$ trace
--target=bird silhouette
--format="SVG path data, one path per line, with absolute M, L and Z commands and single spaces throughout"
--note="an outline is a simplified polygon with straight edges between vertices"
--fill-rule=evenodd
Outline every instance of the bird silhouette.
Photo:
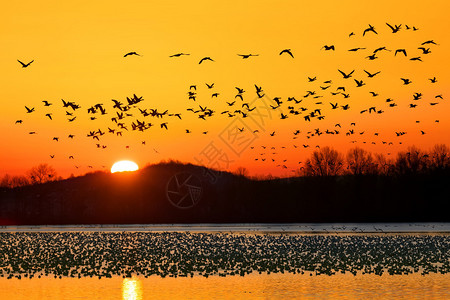
M 403 53 L 405 57 L 406 56 L 407 56 L 406 50 L 404 49 L 397 49 L 394 54 L 395 57 L 397 54 L 398 53 Z
M 429 40 L 424 42 L 420 45 L 426 45 L 428 44 L 439 45 L 433 41 L 435 40 Z
M 34 107 L 32 108 L 31 109 L 26 106 L 25 107 L 27 111 L 27 113 L 31 113 L 35 111 L 35 108 Z
M 178 53 L 176 54 L 171 55 L 168 57 L 178 57 L 191 55 L 187 53 Z
M 214 60 L 209 57 L 205 57 L 203 58 L 199 61 L 199 65 L 200 64 L 205 61 L 209 61 L 207 60 L 214 62 Z
M 348 50 L 348 51 L 355 52 L 359 50 L 363 50 L 367 48 L 356 47 L 358 48 L 353 48 Z
M 372 32 L 376 34 L 378 34 L 373 26 L 369 24 L 369 27 L 363 31 L 363 35 L 364 37 L 367 32 Z
M 248 59 L 250 57 L 255 56 L 259 56 L 259 54 L 236 54 L 239 56 L 243 58 L 244 59 Z
M 420 47 L 417 49 L 422 50 L 422 54 L 427 54 L 431 53 L 430 48 Z
M 22 68 L 27 68 L 30 64 L 34 62 L 34 60 L 31 61 L 27 63 L 26 64 L 19 60 L 17 60 L 22 66 Z
M 291 51 L 291 49 L 285 49 L 283 50 L 278 54 L 281 55 L 284 53 L 285 53 L 289 54 L 293 59 L 294 57 L 294 56 Z
M 379 71 L 375 73 L 371 74 L 371 73 L 365 70 L 363 71 L 367 74 L 369 78 L 371 78 L 375 76 L 381 72 L 382 71 Z
M 49 103 L 49 102 L 45 100 L 41 101 L 44 103 L 44 106 L 51 106 L 52 104 L 53 103 Z
M 401 28 L 401 24 L 399 25 L 395 25 L 394 23 L 394 26 L 392 26 L 388 23 L 385 24 L 392 30 L 392 33 L 397 33 Z
M 347 74 L 342 71 L 338 69 L 338 70 L 342 75 L 344 79 L 347 79 L 351 77 L 355 70 L 354 70 Z
M 129 52 L 124 55 L 124 57 L 126 57 L 131 55 L 142 56 L 136 52 L 132 51 L 134 52 Z
M 403 82 L 404 85 L 407 85 L 412 83 L 412 81 L 410 79 L 406 78 L 400 78 Z
M 324 45 L 321 49 L 329 50 L 333 50 L 334 51 L 335 50 L 335 46 L 333 45 L 327 46 L 329 45 Z

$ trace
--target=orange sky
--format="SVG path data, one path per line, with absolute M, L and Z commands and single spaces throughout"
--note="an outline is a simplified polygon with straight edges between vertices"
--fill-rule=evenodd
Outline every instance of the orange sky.
M 448 33 L 450 4 L 446 1 L 422 2 L 377 1 L 363 6 L 360 1 L 231 1 L 217 3 L 206 1 L 173 2 L 133 1 L 22 1 L 4 3 L 0 15 L 1 40 L 0 57 L 2 69 L 0 94 L 3 106 L 0 112 L 0 174 L 22 174 L 35 165 L 44 162 L 53 165 L 60 175 L 80 174 L 97 169 L 107 168 L 120 159 L 133 160 L 141 166 L 165 159 L 175 159 L 196 163 L 195 158 L 206 160 L 202 151 L 213 145 L 232 161 L 228 166 L 229 171 L 245 165 L 254 174 L 287 175 L 311 154 L 316 145 L 331 145 L 343 152 L 356 144 L 372 152 L 394 153 L 414 144 L 426 150 L 438 143 L 450 144 L 448 52 L 450 54 Z M 134 93 L 144 98 L 138 108 L 154 108 L 171 113 L 181 113 L 182 119 L 166 116 L 162 119 L 141 116 L 136 107 L 124 121 L 129 128 L 121 138 L 107 133 L 97 141 L 87 137 L 88 131 L 118 127 L 110 120 L 116 114 L 111 98 L 123 102 Z M 256 134 L 251 133 L 256 127 L 256 116 L 229 118 L 221 111 L 240 108 L 245 101 L 261 108 L 263 100 L 274 106 L 273 97 L 282 97 L 281 111 L 287 115 L 289 106 L 308 108 L 307 112 L 280 120 L 280 111 L 274 109 Z M 75 112 L 77 120 L 69 124 L 61 100 L 77 102 L 82 108 Z M 214 115 L 204 121 L 185 109 L 192 107 L 198 110 L 199 105 L 214 109 Z M 307 132 L 318 128 L 322 131 L 335 129 L 336 122 L 341 124 L 340 134 L 307 138 Z M 389 50 L 406 49 L 408 57 L 381 50 L 376 60 L 370 61 L 366 58 L 375 48 L 386 46 Z M 103 104 L 108 113 L 92 121 L 86 109 L 98 103 Z M 137 119 L 156 125 L 143 132 L 132 132 L 130 123 Z M 326 118 L 305 122 L 302 116 L 319 107 Z M 424 55 L 417 48 L 427 40 L 435 40 L 439 45 L 428 45 L 432 53 Z M 243 103 L 238 99 L 232 108 L 225 103 L 235 101 L 236 85 L 245 90 Z M 345 86 L 350 96 L 347 100 L 341 95 L 331 96 L 338 86 Z M 189 85 L 198 86 L 196 101 L 188 100 Z M 331 110 L 330 102 L 351 105 L 349 110 Z M 262 86 L 267 98 L 257 100 L 254 85 Z M 382 114 L 359 113 L 371 106 L 384 110 Z M 236 132 L 236 127 L 246 128 L 236 141 L 226 129 Z M 370 32 L 363 37 L 362 33 L 369 23 L 375 26 L 378 36 Z M 404 24 L 398 33 L 392 33 L 386 24 Z M 343 79 L 337 68 L 347 72 L 356 69 L 352 78 Z M 294 59 L 278 52 L 287 48 L 293 49 Z M 354 136 L 346 136 L 352 122 L 356 123 Z M 26 62 L 36 60 L 27 68 L 22 68 L 17 59 Z M 244 61 L 238 54 L 260 54 Z M 304 97 L 310 89 L 322 98 Z M 323 45 L 335 45 L 336 51 L 321 50 Z M 327 91 L 320 88 L 328 79 L 333 81 Z M 392 108 L 384 101 L 391 97 L 398 106 Z M 423 98 L 415 102 L 412 95 L 417 92 L 423 93 Z M 215 62 L 197 63 L 205 56 L 211 57 Z M 365 86 L 357 88 L 353 78 L 366 82 Z M 382 72 L 369 79 L 364 71 Z M 412 79 L 410 85 L 403 85 L 400 77 Z M 179 52 L 191 54 L 176 58 L 168 57 Z M 303 103 L 286 102 L 287 97 L 294 97 Z M 133 50 L 143 56 L 122 56 Z M 27 114 L 24 106 L 35 107 L 35 112 Z M 420 28 L 416 31 L 405 29 L 405 24 Z M 159 128 L 161 122 L 167 122 L 169 130 Z M 403 137 L 396 137 L 395 131 L 408 132 Z M 346 51 L 356 47 L 367 48 L 356 52 Z M 419 55 L 424 62 L 408 60 Z M 52 106 L 44 107 L 42 100 L 52 102 Z M 297 129 L 301 131 L 295 140 L 292 133 Z M 279 163 L 288 165 L 288 170 L 277 167 Z M 438 82 L 432 83 L 427 79 L 436 76 Z M 107 149 L 97 149 L 96 144 L 106 145 Z M 381 141 L 394 142 L 392 146 L 383 145 Z M 410 103 L 419 104 L 415 109 L 408 108 Z M 316 82 L 308 82 L 308 77 L 317 77 Z M 214 88 L 208 89 L 205 84 L 215 83 Z M 52 113 L 53 121 L 46 117 L 45 113 Z M 371 97 L 370 91 L 378 93 L 378 97 Z M 216 92 L 220 94 L 217 99 L 210 96 Z M 75 134 L 74 140 L 68 139 L 68 134 Z M 213 166 L 228 167 L 224 162 Z M 443 94 L 443 100 L 433 97 Z M 240 141 L 248 141 L 242 145 L 235 145 Z M 429 102 L 440 102 L 433 107 Z M 23 124 L 14 124 L 19 118 Z M 304 150 L 303 143 L 311 146 Z

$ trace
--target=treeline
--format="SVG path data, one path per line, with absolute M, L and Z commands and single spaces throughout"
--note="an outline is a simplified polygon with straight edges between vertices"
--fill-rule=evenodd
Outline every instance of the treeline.
M 350 149 L 344 154 L 328 146 L 316 150 L 306 160 L 301 167 L 295 170 L 295 177 L 312 176 L 369 175 L 395 176 L 446 173 L 450 172 L 450 148 L 444 144 L 437 144 L 429 151 L 425 151 L 415 146 L 411 146 L 405 151 L 398 152 L 395 158 L 384 154 L 374 154 L 359 147 L 355 147 Z M 16 176 L 4 175 L 0 182 L 0 187 L 7 188 L 12 188 L 44 183 L 63 179 L 57 173 L 55 169 L 47 164 L 39 164 L 28 171 L 26 175 Z M 244 167 L 238 167 L 233 174 L 243 177 L 249 177 L 249 171 Z M 270 175 L 265 177 L 251 177 L 257 180 L 276 179 Z M 181 163 L 177 161 L 172 162 Z
M 137 171 L 112 174 L 108 172 L 96 172 L 82 176 L 12 189 L 0 189 L 0 225 L 39 224 L 85 224 L 216 223 L 347 222 L 449 222 L 450 170 L 447 163 L 442 169 L 432 167 L 430 154 L 422 161 L 429 161 L 419 169 L 408 158 L 406 152 L 398 155 L 389 168 L 388 176 L 361 172 L 362 175 L 351 175 L 346 156 L 341 155 L 330 148 L 325 147 L 314 152 L 306 163 L 322 171 L 326 168 L 335 170 L 334 165 L 340 164 L 338 176 L 325 176 L 325 172 L 311 174 L 320 176 L 305 176 L 254 180 L 247 177 L 245 167 L 237 170 L 240 175 L 216 171 L 199 166 L 172 161 L 148 166 Z M 193 196 L 198 197 L 194 206 L 190 208 L 179 208 L 180 202 L 173 195 L 194 203 Z M 320 158 L 329 154 L 338 159 L 328 160 L 326 164 L 315 164 L 311 159 L 317 157 L 319 162 L 324 161 Z M 173 182 L 183 182 L 188 177 L 197 178 L 191 183 L 177 185 Z M 408 167 L 403 169 L 405 157 Z
M 317 150 L 312 153 L 311 157 L 306 160 L 303 167 L 298 170 L 298 175 L 311 176 L 361 175 L 387 175 L 385 176 L 432 174 L 439 172 L 450 170 L 450 148 L 444 144 L 437 144 L 429 151 L 422 150 L 415 146 L 411 146 L 405 151 L 398 152 L 396 158 L 391 158 L 383 154 L 374 154 L 361 148 L 357 147 L 352 148 L 344 155 L 330 147 L 325 147 Z
M 47 164 L 40 164 L 34 167 L 33 167 L 24 175 L 17 175 L 13 176 L 6 174 L 1 178 L 0 183 L 0 187 L 7 188 L 12 188 L 44 183 L 54 181 L 62 180 L 62 177 L 57 175 L 56 169 Z

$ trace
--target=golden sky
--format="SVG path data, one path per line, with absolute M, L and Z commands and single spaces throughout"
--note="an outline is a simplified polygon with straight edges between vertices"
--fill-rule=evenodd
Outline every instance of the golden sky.
M 426 150 L 438 143 L 450 144 L 449 97 L 449 1 L 380 1 L 364 3 L 360 1 L 107 1 L 10 1 L 3 4 L 0 14 L 1 45 L 0 50 L 2 108 L 0 112 L 0 174 L 22 174 L 38 163 L 49 163 L 63 176 L 76 175 L 109 166 L 121 159 L 133 160 L 141 166 L 169 158 L 196 163 L 196 158 L 206 162 L 205 152 L 212 153 L 211 146 L 229 158 L 230 164 L 211 161 L 212 165 L 233 170 L 240 166 L 247 166 L 253 174 L 289 175 L 318 146 L 330 145 L 343 152 L 356 145 L 373 152 L 394 153 L 414 144 Z M 111 98 L 125 103 L 134 94 L 144 97 L 138 108 L 181 113 L 182 121 L 175 116 L 143 117 L 135 107 L 131 116 L 124 119 L 128 130 L 120 137 L 106 133 L 97 141 L 85 136 L 91 131 L 118 127 L 110 119 L 116 115 Z M 243 102 L 262 107 L 262 102 L 275 105 L 274 97 L 280 97 L 284 104 L 264 118 L 264 124 L 256 124 L 257 117 L 228 117 L 221 111 L 240 109 Z M 82 107 L 73 114 L 78 118 L 69 124 L 61 99 L 78 103 Z M 213 116 L 203 120 L 186 108 L 199 109 L 199 105 L 213 109 Z M 155 125 L 144 132 L 132 131 L 130 123 L 138 119 Z M 106 115 L 88 115 L 87 108 L 101 102 L 107 111 Z M 308 131 L 337 129 L 335 123 L 341 123 L 340 134 L 325 134 L 309 137 Z M 306 122 L 303 117 L 317 107 L 325 119 Z M 188 100 L 189 85 L 197 85 L 197 101 Z M 424 54 L 417 48 L 428 39 L 439 45 L 425 45 L 432 53 Z M 375 60 L 366 59 L 375 49 L 384 46 L 391 51 L 379 51 Z M 350 105 L 350 110 L 331 109 L 330 102 Z M 297 111 L 301 106 L 309 110 L 299 115 L 288 114 L 291 104 Z M 267 98 L 260 99 L 256 96 L 254 84 L 262 87 Z M 350 97 L 330 94 L 343 85 Z M 385 23 L 403 25 L 398 33 L 393 33 Z M 372 106 L 384 113 L 378 114 L 359 113 Z M 243 101 L 234 98 L 237 93 L 236 87 L 244 88 Z M 348 73 L 354 69 L 353 77 L 344 80 L 338 69 Z M 370 23 L 378 33 L 362 35 Z M 408 56 L 394 55 L 396 49 L 406 49 Z M 315 91 L 320 98 L 304 97 L 308 91 Z M 354 79 L 363 80 L 367 85 L 357 88 Z M 369 79 L 364 70 L 381 73 Z M 22 68 L 18 59 L 25 63 L 35 60 L 28 68 Z M 336 51 L 320 49 L 325 45 L 335 45 Z M 294 58 L 279 52 L 291 48 Z M 259 54 L 243 60 L 237 54 Z M 245 127 L 242 135 L 231 135 L 238 128 Z M 172 58 L 168 56 L 181 52 L 191 55 Z M 413 93 L 423 93 L 421 100 L 413 100 Z M 392 98 L 397 107 L 389 107 L 386 98 Z M 400 78 L 408 78 L 413 82 L 405 86 Z M 302 103 L 287 102 L 288 97 L 294 97 Z M 199 62 L 202 57 L 211 57 L 214 61 Z M 162 122 L 167 122 L 168 130 L 159 128 Z M 324 91 L 325 82 L 332 80 L 331 86 Z M 123 56 L 133 51 L 142 56 Z M 367 48 L 355 52 L 347 51 L 357 47 Z M 27 115 L 25 106 L 36 110 Z M 284 120 L 279 119 L 281 112 L 289 116 Z M 420 55 L 422 62 L 409 60 Z M 54 105 L 45 108 L 43 99 Z M 317 77 L 316 81 L 308 83 L 308 77 Z M 418 104 L 415 109 L 408 108 L 410 103 Z M 355 135 L 344 134 L 354 128 Z M 398 138 L 395 132 L 407 132 Z M 293 139 L 295 130 L 302 132 Z M 219 93 L 217 98 L 210 97 L 214 93 Z M 106 149 L 97 148 L 97 142 Z M 211 90 L 206 83 L 215 85 Z M 372 91 L 380 95 L 373 98 Z M 46 117 L 50 112 L 53 120 Z

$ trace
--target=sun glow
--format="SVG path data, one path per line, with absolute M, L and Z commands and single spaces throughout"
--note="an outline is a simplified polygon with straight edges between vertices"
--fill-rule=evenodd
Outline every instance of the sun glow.
M 128 171 L 135 171 L 139 169 L 138 165 L 132 161 L 124 160 L 122 161 L 121 161 L 114 163 L 111 169 L 111 173 L 121 172 Z
M 122 287 L 122 299 L 125 300 L 139 300 L 143 299 L 143 297 L 142 282 L 139 280 L 135 278 L 131 279 L 126 278 L 123 280 Z

